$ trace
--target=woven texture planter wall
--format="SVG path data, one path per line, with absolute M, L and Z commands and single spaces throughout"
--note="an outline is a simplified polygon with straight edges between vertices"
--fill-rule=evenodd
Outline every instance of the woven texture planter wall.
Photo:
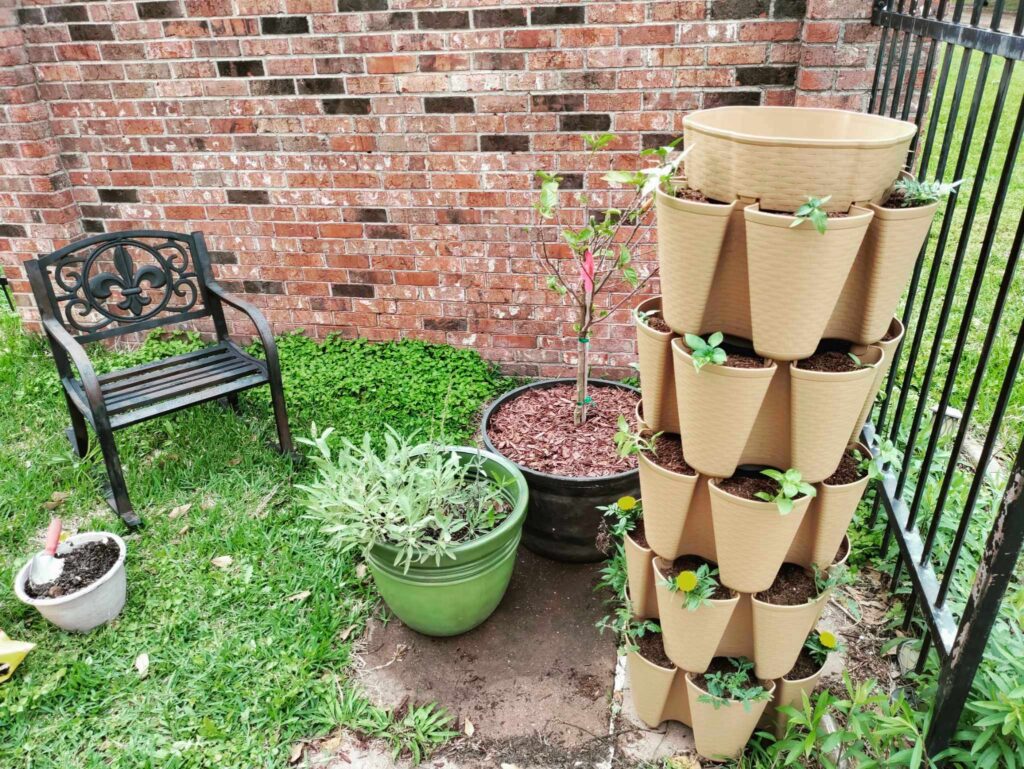
M 630 586 L 638 616 L 659 618 L 665 652 L 675 667 L 661 667 L 633 652 L 629 658 L 632 693 L 642 719 L 653 727 L 667 718 L 692 725 L 698 754 L 713 759 L 739 756 L 759 720 L 769 729 L 785 727 L 778 707 L 800 704 L 802 693 L 812 694 L 822 671 L 799 681 L 787 678 L 829 600 L 829 589 L 796 606 L 768 591 L 784 563 L 825 572 L 844 567 L 850 548 L 846 531 L 870 482 L 861 463 L 851 482 L 850 465 L 830 483 L 845 455 L 869 457 L 870 449 L 856 442 L 905 332 L 894 314 L 937 207 L 891 209 L 882 205 L 900 172 L 916 127 L 903 121 L 831 110 L 728 107 L 691 113 L 683 120 L 687 154 L 684 184 L 712 201 L 700 202 L 660 191 L 656 197 L 662 296 L 644 301 L 639 312 L 656 311 L 672 330 L 659 332 L 637 323 L 645 425 L 654 432 L 679 433 L 686 462 L 699 473 L 688 477 L 667 470 L 645 455 L 639 461 L 648 551 L 626 542 Z M 735 702 L 716 708 L 703 701 L 694 679 L 719 657 L 749 658 L 757 679 L 775 695 L 747 710 Z M 719 486 L 721 479 L 757 472 L 757 466 L 797 469 L 817 494 L 798 497 L 786 516 L 772 502 L 738 496 Z M 675 559 L 685 555 L 715 563 L 720 584 L 734 591 L 730 599 L 704 602 L 691 611 L 664 577 Z M 697 372 L 683 334 L 709 335 L 721 331 L 731 352 L 745 349 L 768 360 L 764 368 L 706 364 Z M 794 224 L 792 213 L 810 197 L 831 195 L 824 235 L 809 222 Z M 801 362 L 816 352 L 852 352 L 858 365 L 835 368 Z

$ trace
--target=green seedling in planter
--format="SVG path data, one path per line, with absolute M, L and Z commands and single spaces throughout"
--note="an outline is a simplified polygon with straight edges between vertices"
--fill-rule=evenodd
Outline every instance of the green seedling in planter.
M 858 449 L 853 449 L 852 453 L 858 464 L 858 468 L 861 473 L 866 473 L 871 480 L 884 480 L 886 467 L 891 467 L 895 472 L 899 472 L 902 456 L 892 440 L 886 439 L 879 446 L 879 453 L 875 456 L 863 456 Z
M 682 571 L 673 579 L 665 579 L 664 583 L 671 592 L 680 594 L 683 599 L 683 606 L 690 611 L 695 611 L 709 602 L 718 586 L 718 581 L 715 579 L 719 570 L 710 568 L 709 564 L 701 564 L 695 571 L 691 570 Z
M 813 661 L 820 667 L 824 666 L 829 654 L 836 652 L 842 653 L 845 649 L 833 632 L 825 630 L 813 630 L 808 636 L 805 642 L 804 647 Z
M 547 286 L 574 307 L 573 331 L 577 337 L 576 405 L 573 414 L 574 425 L 586 423 L 588 410 L 589 344 L 593 327 L 631 300 L 655 274 L 656 269 L 641 277 L 634 262 L 656 247 L 650 238 L 654 195 L 659 186 L 671 181 L 685 155 L 670 146 L 649 154 L 658 158 L 660 164 L 635 171 L 609 171 L 601 178 L 614 187 L 630 187 L 632 192 L 627 197 L 618 191 L 602 191 L 610 205 L 598 216 L 589 216 L 583 228 L 575 229 L 560 224 L 560 175 L 539 170 L 540 190 L 534 209 L 539 219 L 535 229 L 538 254 L 548 275 Z M 591 162 L 597 152 L 611 145 L 616 137 L 610 133 L 584 137 Z M 611 306 L 598 307 L 598 296 L 614 287 L 624 295 Z M 594 208 L 592 197 L 582 192 L 574 194 L 573 208 Z M 570 259 L 555 250 L 568 251 Z
M 597 507 L 610 522 L 609 529 L 610 534 L 620 540 L 627 534 L 633 531 L 637 523 L 642 517 L 642 505 L 641 501 L 631 496 L 620 497 L 614 504 Z
M 841 566 L 834 566 L 827 569 L 821 569 L 816 564 L 812 565 L 813 575 L 816 591 L 819 596 L 828 590 L 845 585 L 853 584 L 853 575 L 845 565 Z
M 624 416 L 620 414 L 617 419 L 617 431 L 614 436 L 614 440 L 618 455 L 623 458 L 643 452 L 655 453 L 655 441 L 661 432 L 645 437 L 639 431 L 633 432 Z
M 644 311 L 636 310 L 635 314 L 638 320 L 645 326 L 649 326 L 649 319 L 655 317 L 659 316 L 660 311 L 655 309 L 656 310 L 650 310 Z
M 740 658 L 727 658 L 737 670 L 711 673 L 704 676 L 708 692 L 699 696 L 698 701 L 712 705 L 716 709 L 733 701 L 741 702 L 745 710 L 750 711 L 751 703 L 770 699 L 770 692 L 759 684 L 750 682 L 756 680 L 753 676 L 753 663 L 742 657 Z
M 780 487 L 774 495 L 764 492 L 757 492 L 754 496 L 764 501 L 775 503 L 781 515 L 787 515 L 793 510 L 794 500 L 801 496 L 816 497 L 816 490 L 814 486 L 803 481 L 799 471 L 792 468 L 783 472 L 769 468 L 761 471 L 762 474 L 776 481 Z
M 794 214 L 794 220 L 790 225 L 791 228 L 795 228 L 805 221 L 810 221 L 820 234 L 825 234 L 828 226 L 828 217 L 827 213 L 824 209 L 825 204 L 831 199 L 831 194 L 822 198 L 808 196 L 808 202 L 800 206 Z
M 858 356 L 851 352 L 846 353 L 855 364 L 858 368 L 862 368 L 864 365 Z
M 926 206 L 946 198 L 957 191 L 957 187 L 962 184 L 964 180 L 948 183 L 944 183 L 937 180 L 931 181 L 925 181 L 914 179 L 900 179 L 893 185 L 893 190 L 900 193 L 900 207 L 908 208 Z
M 663 631 L 658 623 L 650 620 L 633 620 L 631 619 L 626 626 L 622 635 L 622 642 L 621 651 L 626 652 L 639 652 L 639 647 L 637 639 L 641 638 L 649 634 L 659 634 Z
M 721 332 L 715 332 L 710 335 L 706 341 L 698 335 L 686 333 L 683 339 L 692 351 L 692 361 L 694 367 L 699 374 L 702 367 L 708 364 L 723 365 L 727 359 L 727 352 L 719 346 L 725 338 Z

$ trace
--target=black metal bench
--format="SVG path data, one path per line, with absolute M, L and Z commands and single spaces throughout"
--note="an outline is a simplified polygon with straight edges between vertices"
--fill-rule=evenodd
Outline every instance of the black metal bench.
M 131 528 L 142 524 L 129 501 L 113 431 L 206 401 L 220 400 L 237 409 L 237 392 L 268 383 L 270 388 L 281 453 L 293 454 L 276 347 L 268 322 L 255 306 L 230 296 L 213 278 L 202 232 L 186 234 L 158 231 L 130 231 L 105 234 L 78 241 L 49 255 L 26 262 L 26 269 L 63 387 L 71 419 L 68 437 L 76 454 L 84 456 L 88 447 L 87 425 L 94 429 L 104 458 L 110 489 L 107 501 Z M 82 345 L 93 341 L 210 316 L 218 342 L 202 350 L 97 376 Z M 265 361 L 251 356 L 229 339 L 223 305 L 242 311 L 253 323 L 264 348 Z

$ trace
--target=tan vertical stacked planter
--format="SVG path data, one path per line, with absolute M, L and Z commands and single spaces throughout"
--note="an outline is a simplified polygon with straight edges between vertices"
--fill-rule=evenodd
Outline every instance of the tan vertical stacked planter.
M 837 555 L 868 482 L 866 477 L 844 485 L 826 485 L 851 441 L 856 441 L 905 331 L 893 315 L 936 208 L 893 210 L 881 206 L 899 173 L 916 127 L 902 121 L 831 110 L 729 107 L 692 113 L 684 118 L 687 186 L 724 205 L 680 199 L 659 192 L 656 197 L 662 297 L 640 305 L 644 310 L 657 308 L 673 333 L 638 328 L 645 417 L 653 429 L 679 433 L 686 461 L 699 475 L 682 477 L 640 457 L 640 480 L 650 551 L 629 556 L 630 592 L 642 598 L 644 616 L 658 616 L 666 653 L 675 667 L 662 668 L 632 654 L 629 663 L 632 692 L 642 719 L 652 726 L 668 718 L 691 724 L 698 753 L 709 759 L 737 758 L 763 714 L 779 728 L 778 706 L 799 705 L 803 693 L 812 694 L 822 672 L 801 680 L 786 679 L 829 599 L 827 592 L 799 606 L 773 605 L 755 596 L 771 586 L 784 562 L 827 570 L 843 566 Z M 790 514 L 781 516 L 773 502 L 739 498 L 718 486 L 745 464 L 798 469 L 817 495 L 798 498 Z M 748 657 L 757 677 L 773 693 L 773 701 L 715 707 L 699 701 L 702 692 L 693 681 L 718 657 Z M 708 602 L 691 613 L 663 579 L 668 562 L 687 553 L 717 563 L 720 583 L 735 592 L 733 599 Z M 751 349 L 771 362 L 766 368 L 734 368 L 709 363 L 698 374 L 682 335 L 690 332 L 706 338 L 718 330 L 726 334 L 730 352 Z M 864 365 L 842 373 L 803 369 L 798 362 L 821 349 L 851 350 Z M 830 196 L 828 226 L 822 235 L 808 221 L 793 227 L 792 213 L 811 196 Z

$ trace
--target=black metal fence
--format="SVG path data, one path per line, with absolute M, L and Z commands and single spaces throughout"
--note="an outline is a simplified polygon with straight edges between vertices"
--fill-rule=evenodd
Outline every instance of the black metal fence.
M 897 544 L 891 584 L 907 592 L 905 630 L 915 629 L 923 636 L 918 668 L 924 670 L 933 651 L 941 668 L 926 745 L 929 755 L 939 754 L 955 731 L 1007 588 L 1015 583 L 1014 571 L 1024 536 L 1024 386 L 1016 382 L 1024 353 L 1024 289 L 1016 272 L 1024 238 L 1024 171 L 1017 163 L 1024 127 L 1024 69 L 1016 66 L 1024 55 L 1024 10 L 1015 3 L 1011 20 L 1003 0 L 966 7 L 963 0 L 882 0 L 874 5 L 872 23 L 882 27 L 870 111 L 916 122 L 920 130 L 907 162 L 920 179 L 964 180 L 962 187 L 943 204 L 916 264 L 901 313 L 906 332 L 865 438 L 877 445 L 891 439 L 902 452 L 902 462 L 877 489 L 871 521 L 883 508 L 888 518 L 882 552 Z

